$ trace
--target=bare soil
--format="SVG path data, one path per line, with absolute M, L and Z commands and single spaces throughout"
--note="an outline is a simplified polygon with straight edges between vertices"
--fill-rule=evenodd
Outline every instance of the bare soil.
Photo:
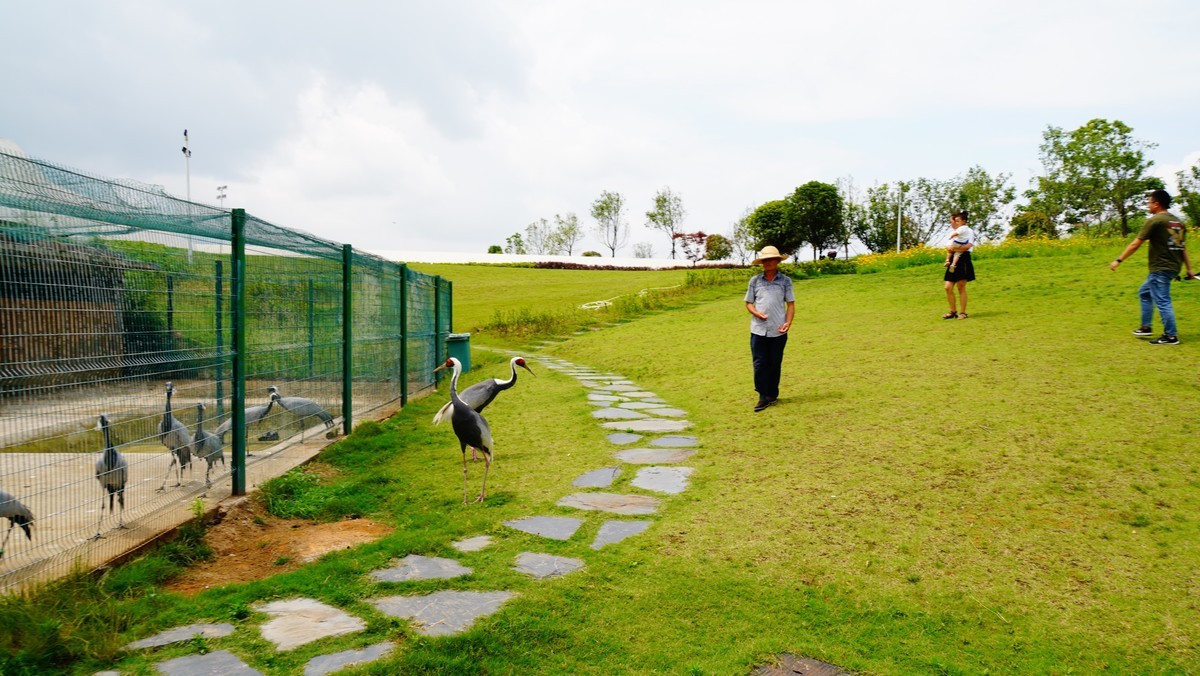
M 208 528 L 205 540 L 214 549 L 215 557 L 213 561 L 193 566 L 167 587 L 190 597 L 211 587 L 260 579 L 296 569 L 331 551 L 347 548 L 382 538 L 393 531 L 393 527 L 366 519 L 352 519 L 329 523 L 317 523 L 300 519 L 281 519 L 271 516 L 260 502 L 251 496 L 232 503 L 217 514 L 218 522 Z

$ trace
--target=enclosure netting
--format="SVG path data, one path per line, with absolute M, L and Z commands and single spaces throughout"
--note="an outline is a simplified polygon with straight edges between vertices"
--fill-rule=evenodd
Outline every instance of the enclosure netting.
M 0 591 L 117 556 L 174 523 L 198 495 L 229 494 L 236 322 L 242 318 L 248 488 L 291 466 L 282 460 L 289 451 L 337 435 L 346 416 L 344 394 L 350 393 L 350 418 L 371 412 L 378 417 L 397 409 L 403 396 L 429 391 L 450 325 L 450 283 L 338 244 L 246 216 L 241 307 L 235 289 L 232 211 L 176 199 L 157 186 L 93 176 L 47 162 L 0 152 L 0 526 L 7 538 L 0 560 Z M 125 507 L 108 512 L 108 485 L 122 479 Z M 346 369 L 346 320 L 350 321 L 350 368 Z

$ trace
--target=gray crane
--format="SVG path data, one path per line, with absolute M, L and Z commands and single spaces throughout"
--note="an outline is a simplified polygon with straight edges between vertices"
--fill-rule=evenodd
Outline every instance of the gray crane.
M 452 407 L 450 416 L 453 429 L 459 441 L 462 454 L 464 483 L 463 500 L 467 504 L 467 470 L 466 451 L 467 446 L 478 449 L 484 454 L 485 470 L 480 494 L 473 502 L 481 502 L 485 499 L 487 478 L 492 460 L 492 437 L 489 425 L 483 416 L 459 398 L 457 391 L 457 382 L 461 372 L 461 363 L 455 358 L 451 357 L 442 365 L 435 369 L 435 373 L 447 368 L 451 368 L 453 373 L 450 388 L 451 403 Z
M 2 559 L 14 526 L 20 526 L 24 531 L 28 539 L 32 540 L 31 528 L 30 526 L 34 519 L 32 511 L 8 492 L 0 489 L 0 518 L 9 518 L 10 524 L 4 542 L 0 546 L 0 559 Z
M 163 491 L 172 468 L 177 468 L 177 487 L 182 485 L 182 472 L 185 467 L 191 469 L 191 448 L 193 444 L 193 439 L 184 424 L 173 417 L 171 400 L 174 392 L 173 382 L 166 382 L 166 404 L 162 420 L 159 427 L 159 440 L 171 451 L 172 457 L 162 484 L 157 491 Z
M 203 402 L 197 402 L 197 427 L 194 439 L 194 447 L 195 455 L 206 461 L 206 471 L 205 480 L 206 488 L 212 486 L 210 477 L 213 467 L 218 461 L 225 467 L 225 459 L 222 442 L 218 435 L 203 430 L 204 413 L 207 408 Z
M 272 400 L 285 410 L 300 418 L 302 422 L 309 417 L 315 416 L 323 422 L 326 428 L 331 430 L 334 425 L 332 415 L 313 400 L 301 397 L 283 397 L 276 386 L 269 386 L 268 390 Z
M 268 415 L 275 402 L 272 398 L 266 405 L 262 405 L 244 408 L 244 412 L 245 424 L 248 430 L 250 425 L 265 419 Z M 215 429 L 215 433 L 219 438 L 223 445 L 225 442 L 224 438 L 233 425 L 233 419 L 232 416 Z
M 102 455 L 95 464 L 95 475 L 103 491 L 102 496 L 100 514 L 97 525 L 97 532 L 93 539 L 101 538 L 100 528 L 103 521 L 105 496 L 108 500 L 108 510 L 110 514 L 114 512 L 114 497 L 119 504 L 122 511 L 117 528 L 124 528 L 123 515 L 125 508 L 125 491 L 129 473 L 129 465 L 127 460 L 115 447 L 112 442 L 109 418 L 105 415 L 99 415 L 99 428 L 103 433 L 104 448 Z
M 528 366 L 524 358 L 517 356 L 510 360 L 511 375 L 509 379 L 502 381 L 495 378 L 490 378 L 470 386 L 459 394 L 459 398 L 475 411 L 480 413 L 497 397 L 499 393 L 514 386 L 517 380 L 517 366 L 526 370 L 536 378 L 536 374 Z M 434 426 L 440 424 L 450 412 L 453 402 L 447 402 L 435 415 L 433 419 Z M 476 448 L 472 447 L 472 460 L 477 460 Z

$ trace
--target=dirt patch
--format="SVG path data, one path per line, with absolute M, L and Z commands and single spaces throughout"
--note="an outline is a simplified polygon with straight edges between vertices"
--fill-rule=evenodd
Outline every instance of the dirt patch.
M 242 498 L 218 514 L 219 522 L 209 527 L 205 540 L 214 550 L 216 559 L 190 568 L 167 587 L 190 597 L 211 587 L 260 579 L 296 569 L 329 552 L 376 540 L 393 532 L 393 527 L 365 519 L 354 519 L 328 523 L 318 523 L 296 519 L 279 519 L 268 514 L 264 506 L 252 498 Z

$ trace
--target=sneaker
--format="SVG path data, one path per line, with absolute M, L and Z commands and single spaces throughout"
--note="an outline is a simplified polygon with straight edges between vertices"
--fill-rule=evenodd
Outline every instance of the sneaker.
M 1139 337 L 1150 337 L 1153 335 L 1151 326 L 1142 326 L 1132 332 L 1134 336 Z
M 1177 336 L 1169 335 L 1165 334 L 1154 340 L 1153 340 L 1148 344 L 1157 345 L 1175 345 L 1179 344 L 1179 340 Z
M 766 397 L 760 397 L 758 401 L 754 407 L 754 412 L 759 412 L 766 409 L 771 403 Z

